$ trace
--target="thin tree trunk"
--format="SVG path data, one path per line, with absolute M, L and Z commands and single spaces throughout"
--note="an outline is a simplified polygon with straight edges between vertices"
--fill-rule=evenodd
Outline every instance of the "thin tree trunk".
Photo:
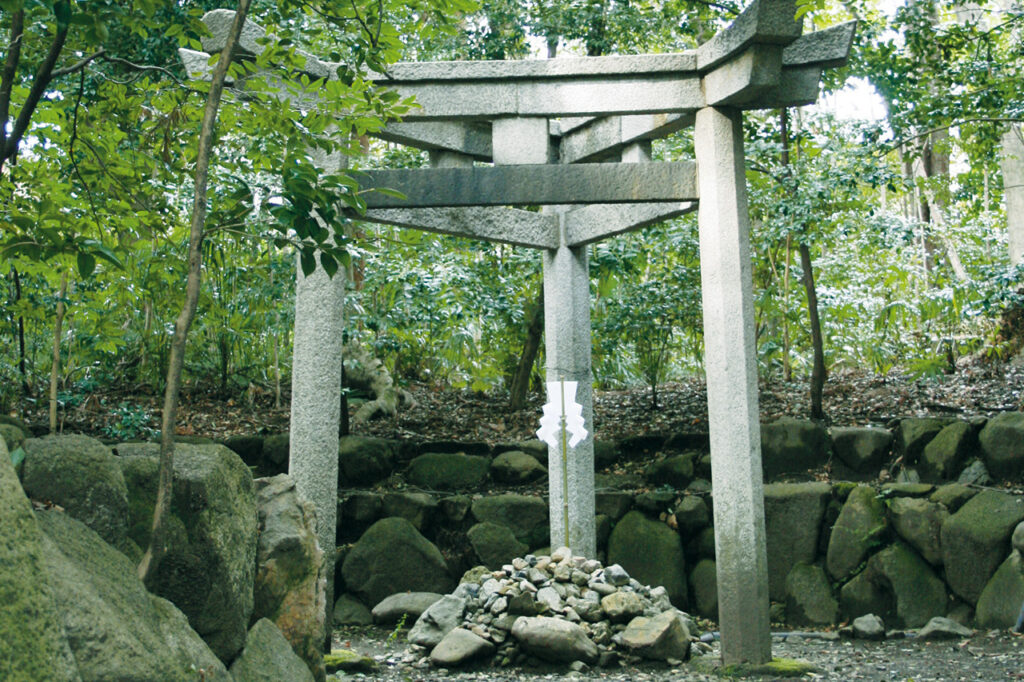
M 66 269 L 62 274 L 56 310 L 56 316 L 54 328 L 53 350 L 49 391 L 49 427 L 50 433 L 57 433 L 57 393 L 60 368 L 60 344 L 64 317 L 66 308 L 65 301 L 68 285 L 68 275 Z
M 22 391 L 24 397 L 30 397 L 32 393 L 31 385 L 27 371 L 26 360 L 24 317 L 19 315 L 17 321 L 17 332 L 19 351 L 19 370 L 22 377 Z M 15 291 L 15 303 L 21 300 L 21 289 L 20 276 L 16 268 L 12 266 L 12 272 Z
M 166 521 L 170 512 L 173 483 L 174 433 L 187 335 L 195 313 L 200 292 L 202 259 L 202 246 L 206 213 L 208 173 L 214 138 L 214 129 L 225 80 L 233 52 L 249 9 L 250 0 L 240 0 L 222 52 L 212 73 L 210 87 L 203 116 L 197 152 L 194 186 L 194 200 L 191 214 L 187 280 L 185 304 L 175 323 L 175 332 L 172 340 L 163 408 L 158 489 L 149 545 L 138 567 L 138 576 L 146 583 L 150 582 L 167 550 Z
M 824 419 L 822 400 L 824 383 L 826 377 L 823 348 L 823 341 L 810 250 L 806 243 L 799 241 L 798 246 L 802 270 L 802 277 L 806 293 L 812 342 L 813 358 L 810 390 L 811 412 L 811 419 Z M 787 170 L 790 162 L 789 147 L 789 129 L 788 109 L 783 108 L 780 113 L 780 125 L 782 149 L 780 161 Z
M 271 333 L 272 341 L 273 365 L 275 383 L 274 387 L 275 393 L 274 409 L 278 411 L 281 407 L 281 383 L 278 342 L 278 332 L 280 325 L 280 314 L 275 308 L 275 322 L 272 334 Z M 273 265 L 271 262 L 270 275 L 270 279 L 271 291 L 274 287 L 274 274 Z
M 790 333 L 788 317 L 788 312 L 790 293 L 791 272 L 792 260 L 792 236 L 788 234 L 786 238 L 786 254 L 784 272 L 783 315 L 783 380 L 789 383 L 792 379 L 792 368 L 790 356 Z
M 539 353 L 544 326 L 544 298 L 543 283 L 541 283 L 538 296 L 528 311 L 525 342 L 510 389 L 510 409 L 515 411 L 525 408 L 533 366 Z

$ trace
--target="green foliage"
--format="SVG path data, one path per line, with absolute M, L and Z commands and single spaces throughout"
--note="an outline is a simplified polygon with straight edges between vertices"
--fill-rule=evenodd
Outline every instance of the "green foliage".
M 159 436 L 159 431 L 150 427 L 153 416 L 147 408 L 125 401 L 121 401 L 117 408 L 110 411 L 112 421 L 101 428 L 104 435 L 114 439 L 123 440 L 131 440 L 140 438 L 153 439 Z

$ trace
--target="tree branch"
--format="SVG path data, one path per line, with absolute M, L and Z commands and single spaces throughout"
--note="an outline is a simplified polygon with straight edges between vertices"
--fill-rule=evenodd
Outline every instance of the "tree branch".
M 879 145 L 879 149 L 887 153 L 903 146 L 904 145 L 922 138 L 926 138 L 937 132 L 947 131 L 954 127 L 968 123 L 1007 123 L 1011 124 L 1024 122 L 1024 118 L 1006 117 L 975 117 L 952 122 L 948 124 L 927 130 L 923 132 L 908 136 L 887 145 Z
M 10 108 L 11 95 L 18 65 L 20 61 L 20 54 L 24 33 L 24 10 L 19 10 L 12 16 L 11 33 L 8 51 L 0 78 L 0 153 L 5 148 L 7 133 L 6 129 Z M 1 168 L 4 159 L 0 159 Z
M 104 47 L 94 53 L 84 58 L 72 65 L 52 71 L 51 78 L 57 78 L 77 72 L 83 69 L 94 60 L 106 54 Z
M 24 103 L 0 156 L 0 163 L 12 158 L 16 155 L 18 147 L 39 102 L 52 77 L 53 70 L 63 48 L 68 32 L 68 27 L 62 28 L 58 26 L 46 57 L 35 74 L 30 91 Z

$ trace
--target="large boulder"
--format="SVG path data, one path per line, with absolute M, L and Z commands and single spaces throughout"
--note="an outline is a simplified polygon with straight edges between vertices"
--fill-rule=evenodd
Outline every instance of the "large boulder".
M 396 456 L 394 444 L 386 439 L 371 437 L 350 435 L 339 438 L 339 484 L 350 486 L 371 485 L 389 476 L 394 471 Z
M 379 625 L 392 626 L 404 620 L 414 623 L 429 607 L 441 599 L 443 595 L 432 592 L 404 592 L 394 594 L 384 599 L 373 608 L 372 613 L 373 622 Z
M 29 498 L 53 502 L 97 532 L 105 541 L 119 549 L 126 549 L 128 522 L 128 503 L 126 483 L 117 459 L 108 447 L 95 439 L 79 435 L 68 435 L 26 439 L 23 444 L 25 455 L 22 483 L 25 493 Z
M 948 424 L 948 420 L 933 418 L 914 418 L 901 419 L 896 430 L 894 446 L 895 453 L 898 457 L 902 457 L 904 465 L 911 465 L 916 464 L 926 445 Z
M 288 475 L 280 474 L 274 477 L 255 480 L 259 536 L 257 545 L 253 619 L 265 618 L 271 620 L 318 681 L 324 679 L 322 648 L 327 632 L 325 623 L 326 581 L 324 566 L 324 554 L 317 541 L 315 506 L 299 496 L 294 482 Z
M 461 623 L 467 606 L 467 599 L 452 594 L 444 596 L 432 604 L 417 618 L 408 635 L 408 640 L 414 644 L 426 647 L 433 647 L 440 643 L 444 637 Z
M 979 435 L 979 440 L 985 463 L 991 475 L 998 478 L 1018 478 L 1024 475 L 1024 412 L 1006 412 L 990 419 L 982 429 Z
M 37 521 L 44 534 L 43 560 L 63 627 L 79 678 L 84 682 L 113 680 L 147 682 L 154 680 L 194 680 L 201 669 L 205 680 L 230 682 L 231 678 L 221 661 L 190 627 L 187 618 L 170 602 L 148 592 L 137 576 L 135 565 L 125 556 L 110 546 L 88 527 L 69 516 L 55 511 L 37 513 Z
M 822 567 L 799 562 L 790 571 L 786 580 L 786 621 L 793 625 L 818 627 L 831 625 L 839 621 L 839 604 L 833 594 L 827 575 Z
M 797 563 L 813 563 L 816 558 L 822 522 L 826 508 L 831 497 L 831 487 L 826 482 L 788 484 L 780 483 L 764 485 L 764 505 L 769 591 L 770 598 L 777 601 L 785 600 L 787 575 Z
M 1009 553 L 1011 536 L 1017 524 L 1024 519 L 1024 497 L 990 490 L 978 493 L 945 521 L 940 533 L 947 583 L 954 592 L 971 605 L 976 604 L 986 584 Z
M 893 437 L 889 430 L 876 427 L 835 427 L 830 430 L 834 452 L 839 463 L 859 478 L 868 477 L 874 478 L 885 463 L 892 445 Z
M 411 591 L 447 593 L 455 586 L 447 565 L 438 548 L 419 533 L 409 521 L 396 517 L 380 519 L 367 530 L 347 555 L 342 566 L 342 574 L 349 591 L 357 595 L 371 608 L 388 596 L 398 592 Z
M 0 680 L 50 680 L 66 682 L 81 680 L 64 632 L 63 611 L 68 605 L 60 603 L 60 611 L 48 574 L 43 536 L 13 468 L 4 440 L 0 438 L 0 552 L 0 643 Z
M 519 541 L 526 543 L 532 549 L 548 545 L 550 534 L 548 516 L 548 506 L 544 499 L 538 496 L 511 494 L 480 497 L 472 502 L 472 513 L 478 522 L 490 522 L 509 527 Z
M 456 628 L 448 633 L 433 649 L 430 654 L 430 661 L 434 666 L 447 668 L 456 667 L 477 659 L 487 658 L 494 654 L 496 648 L 493 643 L 466 629 Z
M 696 453 L 675 455 L 653 462 L 645 471 L 645 478 L 653 486 L 666 486 L 678 489 L 685 489 L 693 479 L 694 473 L 694 461 Z
M 480 562 L 493 570 L 497 570 L 503 565 L 509 563 L 514 558 L 523 556 L 529 548 L 525 544 L 518 541 L 508 527 L 488 522 L 475 524 L 467 533 L 468 539 Z
M 562 619 L 540 616 L 518 618 L 512 627 L 511 634 L 526 653 L 544 660 L 558 663 L 563 662 L 582 661 L 591 665 L 597 661 L 599 652 L 597 645 L 591 640 L 581 626 Z
M 871 487 L 861 485 L 854 488 L 850 493 L 833 528 L 829 541 L 826 558 L 826 568 L 833 578 L 840 581 L 845 580 L 865 560 L 872 549 L 878 545 L 888 528 L 885 506 Z
M 918 471 L 922 480 L 935 482 L 953 480 L 959 476 L 967 459 L 977 452 L 977 439 L 973 427 L 965 421 L 957 421 L 944 427 L 923 449 L 918 466 Z
M 897 542 L 870 557 L 864 572 L 874 585 L 891 596 L 891 608 L 883 612 L 875 611 L 890 626 L 913 628 L 921 627 L 933 617 L 945 615 L 947 605 L 947 587 L 926 562 L 904 543 Z
M 922 498 L 898 497 L 889 501 L 889 513 L 893 528 L 899 536 L 913 547 L 926 561 L 935 566 L 942 564 L 942 552 L 940 534 L 942 525 L 950 515 L 945 506 Z
M 985 586 L 977 602 L 976 620 L 979 627 L 989 629 L 1006 629 L 1014 627 L 1018 618 L 1021 604 L 1024 603 L 1024 562 L 1020 552 L 1015 549 L 999 567 Z
M 690 648 L 690 634 L 686 624 L 677 611 L 668 609 L 652 618 L 638 617 L 631 620 L 621 635 L 622 644 L 636 654 L 644 658 L 658 660 L 674 659 L 679 660 L 689 660 Z
M 705 558 L 698 561 L 691 572 L 689 579 L 693 606 L 698 615 L 717 622 L 718 616 L 717 573 L 716 563 L 713 559 Z
M 414 485 L 433 490 L 463 490 L 477 488 L 486 480 L 490 467 L 490 461 L 488 457 L 459 453 L 426 453 L 412 460 L 406 474 L 408 481 Z
M 784 417 L 774 422 L 761 426 L 762 467 L 765 478 L 769 480 L 783 474 L 804 474 L 809 470 L 825 466 L 831 453 L 831 442 L 826 428 L 812 421 Z
M 516 485 L 539 479 L 547 474 L 547 468 L 535 457 L 522 451 L 515 450 L 504 452 L 495 457 L 490 466 L 490 474 L 493 479 L 498 482 Z
M 613 529 L 608 542 L 608 564 L 620 564 L 629 575 L 645 585 L 664 586 L 672 603 L 679 608 L 685 608 L 687 600 L 687 579 L 682 541 L 678 534 L 665 524 L 648 518 L 640 511 L 631 511 L 624 516 Z
M 230 670 L 234 682 L 313 682 L 313 677 L 305 661 L 298 657 L 287 640 L 273 622 L 262 617 L 249 630 L 244 649 L 232 664 Z M 321 658 L 320 667 L 324 666 Z
M 14 424 L 8 423 L 0 422 L 0 437 L 6 442 L 8 450 L 12 452 L 22 446 L 29 432 L 23 430 Z
M 233 451 L 221 445 L 176 444 L 168 549 L 147 586 L 156 594 L 170 600 L 188 617 L 190 623 L 224 662 L 232 661 L 243 646 L 253 609 L 253 585 L 256 569 L 257 519 L 254 485 L 250 470 Z M 124 472 L 133 485 L 129 492 L 131 528 L 140 547 L 148 546 L 158 479 L 158 444 L 140 443 L 122 443 L 117 446 Z
M 427 493 L 398 491 L 387 493 L 382 499 L 381 513 L 382 517 L 401 517 L 409 521 L 418 531 L 422 532 L 430 525 L 434 518 L 439 505 L 437 498 Z

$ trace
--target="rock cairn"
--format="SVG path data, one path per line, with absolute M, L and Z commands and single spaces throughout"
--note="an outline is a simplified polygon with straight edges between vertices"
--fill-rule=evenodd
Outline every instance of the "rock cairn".
M 598 561 L 573 555 L 568 548 L 560 548 L 548 556 L 525 555 L 493 572 L 482 565 L 467 572 L 454 592 L 441 598 L 422 613 L 409 633 L 411 663 L 418 666 L 452 667 L 489 660 L 497 667 L 542 663 L 569 663 L 575 670 L 595 665 L 604 667 L 646 659 L 663 660 L 673 665 L 689 658 L 694 623 L 688 615 L 674 608 L 664 587 L 642 585 L 617 564 L 605 567 Z

